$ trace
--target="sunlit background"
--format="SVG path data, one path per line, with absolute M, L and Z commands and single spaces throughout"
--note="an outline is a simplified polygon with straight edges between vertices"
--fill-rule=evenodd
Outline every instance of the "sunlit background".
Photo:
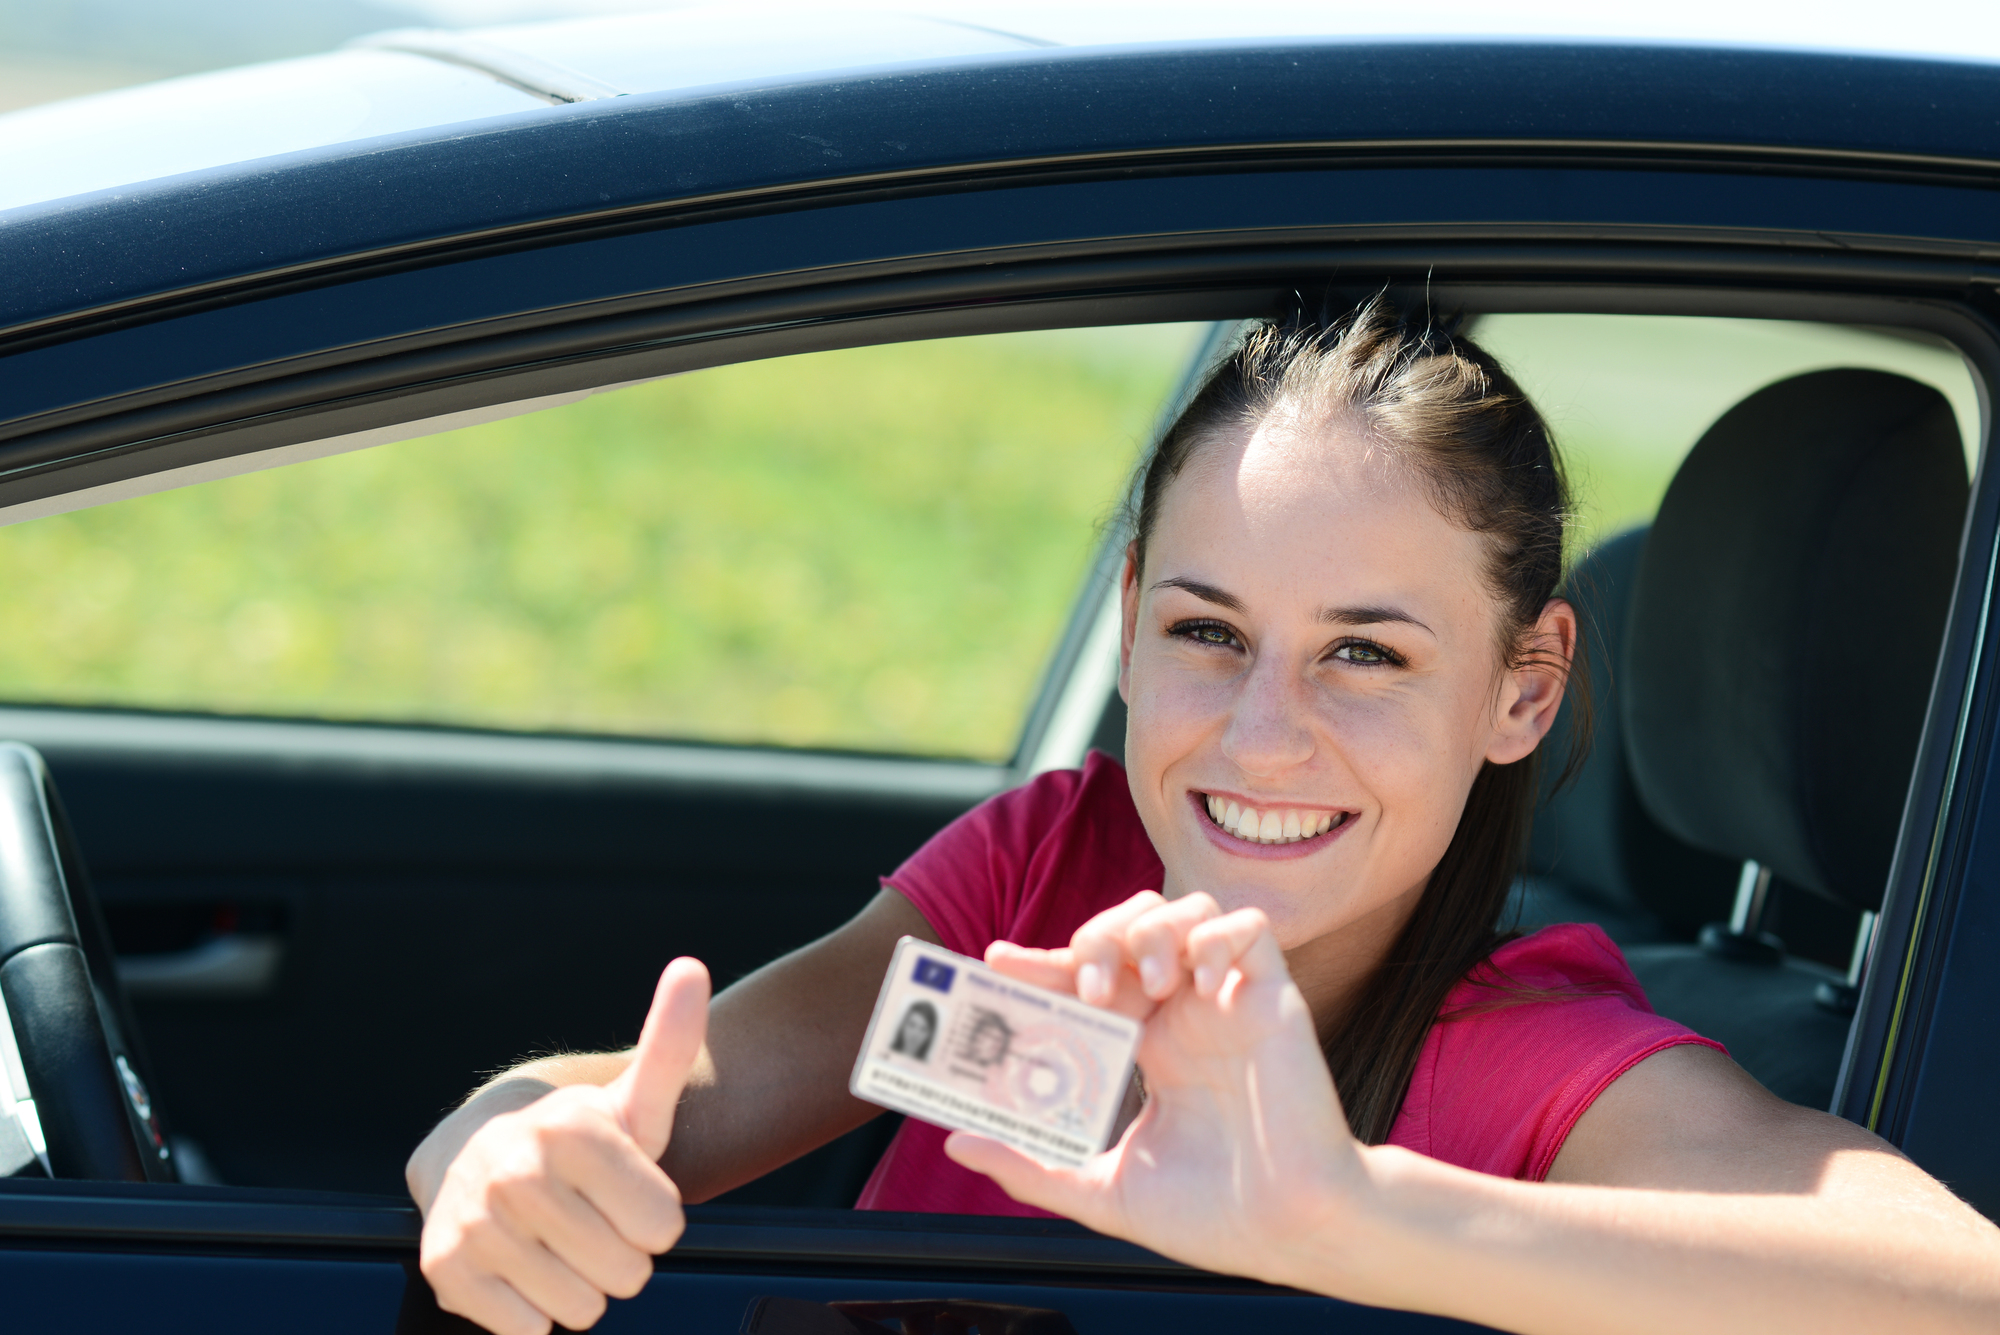
M 532 415 L 0 529 L 0 700 L 423 723 L 1006 758 L 1130 471 L 1206 330 L 1191 325 L 1010 335 L 817 354 L 691 374 L 612 391 Z M 1945 390 L 1971 442 L 1980 410 L 1963 362 L 1949 348 L 1874 331 L 1755 321 L 1500 314 L 1476 331 L 1540 402 L 1569 454 L 1580 500 L 1579 548 L 1648 518 L 1685 452 L 1719 413 L 1764 384 L 1799 371 L 1858 364 L 1906 372 Z M 414 24 L 457 26 L 664 7 L 616 0 L 71 0 L 0 0 L 0 110 L 198 71 L 328 50 L 361 33 Z
M 0 111 L 181 75 L 327 51 L 356 36 L 391 28 L 414 26 L 466 27 L 492 23 L 673 7 L 655 0 L 624 4 L 617 0 L 315 0 L 0 0 Z

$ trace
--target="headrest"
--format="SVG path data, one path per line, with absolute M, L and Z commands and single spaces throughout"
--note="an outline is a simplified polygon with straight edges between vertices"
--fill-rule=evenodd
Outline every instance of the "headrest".
M 1609 539 L 1578 560 L 1561 591 L 1577 608 L 1586 636 L 1583 648 L 1593 724 L 1592 749 L 1566 787 L 1552 788 L 1571 747 L 1575 722 L 1575 697 L 1567 698 L 1554 727 L 1543 743 L 1542 792 L 1534 823 L 1527 868 L 1619 911 L 1651 913 L 1671 929 L 1693 935 L 1704 923 L 1728 916 L 1741 863 L 1696 849 L 1670 836 L 1644 811 L 1629 775 L 1620 703 L 1624 690 L 1622 667 L 1632 590 L 1649 531 L 1640 527 Z
M 1575 563 L 1559 592 L 1576 606 L 1586 638 L 1581 648 L 1594 727 L 1590 751 L 1566 787 L 1552 787 L 1573 746 L 1578 704 L 1575 681 L 1542 748 L 1541 786 L 1527 865 L 1531 872 L 1556 877 L 1620 908 L 1635 908 L 1622 849 L 1621 797 L 1631 789 L 1625 770 L 1623 729 L 1615 705 L 1632 581 L 1645 543 L 1645 528 L 1618 535 L 1591 550 Z
M 1628 622 L 1622 707 L 1632 776 L 1644 806 L 1671 834 L 1713 852 L 1766 864 L 1785 880 L 1863 909 L 1879 908 L 1908 788 L 1947 612 L 1968 495 L 1962 446 L 1950 405 L 1936 390 L 1898 375 L 1845 368 L 1802 375 L 1764 388 L 1727 413 L 1697 443 L 1670 486 L 1640 560 Z

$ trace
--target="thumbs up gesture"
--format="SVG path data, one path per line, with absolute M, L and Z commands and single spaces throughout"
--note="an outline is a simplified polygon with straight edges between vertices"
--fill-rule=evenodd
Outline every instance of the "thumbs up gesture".
M 668 1145 L 678 1104 L 705 1037 L 710 985 L 701 962 L 681 957 L 664 970 L 637 1046 L 621 1072 L 605 1084 L 570 1084 L 553 1089 L 533 1079 L 507 1080 L 490 1087 L 441 1124 L 410 1161 L 409 1183 L 425 1215 L 420 1264 L 441 1305 L 502 1335 L 545 1335 L 554 1323 L 585 1330 L 604 1314 L 607 1296 L 637 1295 L 652 1274 L 652 1258 L 675 1244 L 685 1227 L 680 1192 L 658 1163 Z

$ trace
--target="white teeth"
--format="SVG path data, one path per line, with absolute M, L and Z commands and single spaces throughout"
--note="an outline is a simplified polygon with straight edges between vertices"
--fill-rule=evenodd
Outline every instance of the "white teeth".
M 1211 819 L 1228 832 L 1247 841 L 1270 844 L 1295 842 L 1325 833 L 1344 819 L 1334 813 L 1315 813 L 1296 810 L 1279 811 L 1273 810 L 1261 811 L 1253 807 L 1241 807 L 1234 801 L 1205 794 L 1205 805 Z

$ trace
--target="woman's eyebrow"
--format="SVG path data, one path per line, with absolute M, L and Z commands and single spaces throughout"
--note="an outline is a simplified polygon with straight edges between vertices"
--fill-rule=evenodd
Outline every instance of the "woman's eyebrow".
M 1413 616 L 1394 607 L 1382 606 L 1358 606 L 1354 607 L 1329 607 L 1321 609 L 1318 619 L 1323 623 L 1355 627 L 1384 624 L 1405 624 L 1413 626 L 1435 636 L 1431 628 Z
M 1245 608 L 1241 600 L 1221 589 L 1197 580 L 1181 577 L 1170 577 L 1160 581 L 1153 586 L 1155 590 L 1168 587 L 1181 589 L 1203 600 L 1239 613 L 1245 612 Z

